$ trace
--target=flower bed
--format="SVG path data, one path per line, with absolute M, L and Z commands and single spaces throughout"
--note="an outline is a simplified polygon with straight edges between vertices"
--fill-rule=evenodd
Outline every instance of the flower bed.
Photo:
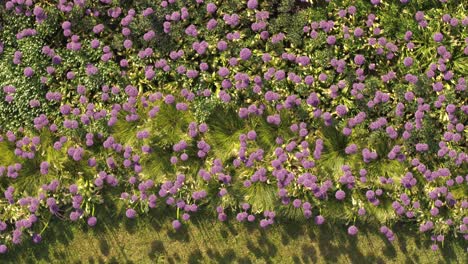
M 0 187 L 4 195 L 0 199 L 0 252 L 5 254 L 10 246 L 28 238 L 38 243 L 52 216 L 93 226 L 100 224 L 94 209 L 97 204 L 117 203 L 126 208 L 125 215 L 131 219 L 140 218 L 157 206 L 174 212 L 173 228 L 180 229 L 201 208 L 213 211 L 219 221 L 257 222 L 261 229 L 290 218 L 320 225 L 327 221 L 348 225 L 348 235 L 359 236 L 359 226 L 377 222 L 384 237 L 393 242 L 392 224 L 406 222 L 431 238 L 433 251 L 447 241 L 468 238 L 467 94 L 465 77 L 468 73 L 468 22 L 462 3 L 442 1 L 255 1 L 124 1 L 80 1 L 38 2 L 14 0 L 0 7 L 0 95 L 4 100 L 0 105 L 1 134 L 0 151 Z

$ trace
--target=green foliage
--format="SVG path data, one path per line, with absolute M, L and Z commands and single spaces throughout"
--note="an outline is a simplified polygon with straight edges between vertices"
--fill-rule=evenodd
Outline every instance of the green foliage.
M 302 208 L 295 208 L 291 203 L 287 205 L 277 208 L 278 214 L 281 217 L 290 220 L 296 221 L 300 223 L 305 221 L 305 220 Z
M 272 210 L 276 207 L 277 201 L 275 187 L 270 184 L 258 183 L 253 183 L 249 188 L 243 188 L 245 201 L 251 204 L 252 210 L 253 212 L 258 213 L 262 212 L 266 210 Z
M 152 143 L 162 147 L 168 147 L 173 145 L 183 139 L 188 140 L 188 126 L 192 119 L 191 113 L 188 111 L 178 111 L 174 105 L 160 104 L 160 110 L 155 119 L 150 122 L 146 124 L 149 129 L 150 127 L 154 134 L 151 138 Z
M 141 125 L 139 121 L 135 122 L 129 122 L 125 120 L 125 118 L 126 114 L 124 112 L 120 112 L 118 120 L 112 129 L 112 134 L 115 139 L 122 144 L 127 145 L 132 145 L 136 143 L 137 142 L 137 138 L 135 136 L 138 130 Z
M 335 126 L 327 126 L 323 125 L 321 129 L 317 131 L 317 137 L 323 140 L 324 150 L 320 158 L 317 163 L 319 170 L 323 171 L 324 174 L 332 176 L 336 181 L 341 176 L 342 172 L 341 167 L 346 164 L 348 164 L 352 161 L 347 156 L 344 151 L 348 143 L 348 138 L 343 135 Z
M 142 158 L 143 169 L 142 174 L 144 179 L 151 179 L 157 182 L 161 182 L 165 179 L 172 179 L 174 174 L 175 170 L 174 166 L 170 162 L 170 151 L 154 145 L 153 147 L 153 151 L 151 154 L 147 155 Z
M 232 109 L 225 109 L 217 108 L 211 114 L 207 121 L 210 125 L 210 130 L 212 131 L 207 137 L 208 142 L 210 145 L 215 147 L 213 150 L 215 156 L 219 158 L 223 161 L 225 161 L 235 156 L 240 146 L 239 138 L 240 134 L 245 133 L 248 131 L 245 126 L 245 122 L 237 116 L 237 113 Z
M 382 203 L 378 206 L 370 206 L 366 207 L 367 214 L 369 219 L 374 220 L 378 223 L 382 224 L 383 225 L 387 224 L 396 218 L 396 216 L 392 207 L 391 206 L 391 201 L 384 199 Z

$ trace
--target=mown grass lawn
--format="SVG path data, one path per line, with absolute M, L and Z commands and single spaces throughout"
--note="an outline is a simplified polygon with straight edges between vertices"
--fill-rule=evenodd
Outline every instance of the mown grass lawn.
M 465 263 L 468 258 L 465 241 L 448 244 L 441 251 L 432 252 L 429 248 L 429 241 L 418 241 L 415 231 L 407 231 L 403 228 L 394 227 L 397 238 L 392 244 L 374 228 L 361 228 L 357 237 L 350 237 L 343 225 L 326 224 L 320 227 L 310 223 L 289 222 L 274 226 L 266 230 L 262 230 L 256 224 L 239 224 L 233 218 L 226 223 L 212 221 L 213 217 L 203 218 L 203 212 L 193 218 L 190 222 L 177 232 L 171 227 L 171 218 L 161 211 L 155 211 L 148 217 L 127 220 L 116 208 L 100 210 L 98 225 L 93 229 L 83 225 L 70 225 L 62 221 L 55 220 L 51 228 L 45 232 L 43 242 L 37 245 L 28 242 L 21 246 L 14 247 L 0 263 Z

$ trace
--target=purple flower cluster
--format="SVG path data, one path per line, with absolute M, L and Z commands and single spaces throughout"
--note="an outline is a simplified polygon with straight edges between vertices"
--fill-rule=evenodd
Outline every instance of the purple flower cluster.
M 433 250 L 445 237 L 435 232 L 455 229 L 467 238 L 468 217 L 461 219 L 456 212 L 465 212 L 468 202 L 456 194 L 468 180 L 463 170 L 468 158 L 465 149 L 467 104 L 462 100 L 466 85 L 465 78 L 460 76 L 463 66 L 459 61 L 460 53 L 468 54 L 468 39 L 460 40 L 461 27 L 468 26 L 468 19 L 452 14 L 442 14 L 440 32 L 421 34 L 432 29 L 423 10 L 410 15 L 421 27 L 406 32 L 401 40 L 388 35 L 386 26 L 376 13 L 365 14 L 363 21 L 355 6 L 332 10 L 329 20 L 313 21 L 302 26 L 304 36 L 301 46 L 312 51 L 298 50 L 292 34 L 272 29 L 269 6 L 256 0 L 247 0 L 239 13 L 229 13 L 223 4 L 198 1 L 193 5 L 171 0 L 136 10 L 112 5 L 110 0 L 101 0 L 102 10 L 85 9 L 82 13 L 96 21 L 90 28 L 92 37 L 82 34 L 80 20 L 59 21 L 64 46 L 46 45 L 37 52 L 45 59 L 43 64 L 31 64 L 30 51 L 0 41 L 0 52 L 20 70 L 19 75 L 30 83 L 40 82 L 45 88 L 43 97 L 26 98 L 20 83 L 5 85 L 2 90 L 9 110 L 25 101 L 37 115 L 33 120 L 34 130 L 7 131 L 0 144 L 10 147 L 16 161 L 0 166 L 0 176 L 6 175 L 7 182 L 18 177 L 29 177 L 28 163 L 36 160 L 40 175 L 51 175 L 66 169 L 72 164 L 89 167 L 82 172 L 95 184 L 88 187 L 79 182 L 83 174 L 78 173 L 76 182 L 67 187 L 61 185 L 61 177 L 43 186 L 36 197 L 20 197 L 21 190 L 15 191 L 15 182 L 4 191 L 4 200 L 13 207 L 27 207 L 32 218 L 47 211 L 59 217 L 64 212 L 71 221 L 85 220 L 89 226 L 97 225 L 97 218 L 84 209 L 98 202 L 100 193 L 111 187 L 122 186 L 121 201 L 126 204 L 126 218 L 136 218 L 142 208 L 154 208 L 161 203 L 178 212 L 172 226 L 177 230 L 202 206 L 215 196 L 218 219 L 226 222 L 233 208 L 238 222 L 254 222 L 257 218 L 262 229 L 274 224 L 275 212 L 261 208 L 246 195 L 248 203 L 226 205 L 241 187 L 248 193 L 265 188 L 277 194 L 274 206 L 292 206 L 320 226 L 326 219 L 317 212 L 328 210 L 326 203 L 336 202 L 353 218 L 373 214 L 372 208 L 392 204 L 391 221 L 408 218 L 421 222 L 420 231 L 435 233 Z M 0 231 L 9 230 L 8 239 L 0 241 L 0 253 L 6 253 L 10 244 L 18 244 L 28 234 L 36 244 L 42 240 L 39 234 L 25 232 L 36 220 L 23 217 L 7 223 L 0 222 Z M 32 1 L 6 1 L 6 12 L 35 18 L 37 24 L 49 22 L 47 11 Z M 11 39 L 20 43 L 42 38 L 42 31 L 35 25 L 13 33 Z M 56 7 L 66 18 L 73 9 L 84 9 L 85 1 L 60 1 Z M 189 37 L 179 39 L 164 53 L 155 42 L 183 34 Z M 165 171 L 166 166 L 178 171 L 192 168 L 192 160 L 200 161 L 195 177 Z M 80 66 L 70 65 L 71 57 L 91 53 Z M 417 55 L 426 45 L 433 47 L 434 56 L 429 59 Z M 149 21 L 162 12 L 162 29 L 154 28 Z M 56 116 L 41 114 L 46 105 L 56 106 Z M 392 242 L 395 234 L 385 225 L 379 230 Z M 41 138 L 49 134 L 53 137 L 51 150 Z M 164 180 L 154 178 L 153 167 L 160 169 Z M 348 233 L 354 237 L 358 232 L 357 226 L 348 226 Z M 55 83 L 65 84 L 76 89 L 55 89 Z M 114 70 L 112 84 L 107 83 L 108 70 Z M 420 36 L 432 37 L 433 43 L 422 43 Z M 239 115 L 235 121 L 226 113 L 231 110 Z M 353 204 L 363 191 L 367 199 Z M 96 75 L 106 77 L 95 86 Z M 370 0 L 371 5 L 382 5 L 380 0 Z M 141 30 L 135 30 L 140 23 L 148 26 Z M 334 128 L 340 133 L 325 133 Z M 120 133 L 123 127 L 130 133 Z M 430 90 L 420 89 L 427 84 Z
M 394 233 L 386 226 L 381 226 L 380 228 L 380 232 L 385 235 L 390 242 L 393 242 L 395 239 Z

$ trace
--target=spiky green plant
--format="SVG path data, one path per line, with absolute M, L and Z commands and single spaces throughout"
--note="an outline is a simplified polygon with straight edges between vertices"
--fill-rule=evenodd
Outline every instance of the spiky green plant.
M 391 151 L 393 144 L 384 132 L 378 132 L 370 135 L 367 140 L 369 142 L 366 144 L 376 151 L 379 157 L 374 161 L 367 165 L 367 169 L 368 173 L 370 179 L 376 179 L 380 176 L 387 177 L 385 178 L 391 177 L 397 180 L 404 176 L 406 168 L 406 164 L 397 160 L 389 160 L 386 155 Z
M 224 162 L 225 161 L 235 156 L 240 146 L 239 137 L 242 133 L 246 133 L 248 131 L 245 125 L 245 121 L 239 118 L 237 114 L 233 108 L 218 108 L 208 117 L 207 122 L 209 125 L 210 132 L 207 137 L 207 141 L 212 147 L 213 154 Z
M 382 198 L 378 199 L 382 201 L 381 202 L 378 206 L 370 206 L 366 207 L 367 214 L 367 218 L 369 218 L 371 222 L 375 222 L 383 224 L 390 223 L 396 218 L 396 215 L 391 205 L 392 201 L 388 199 Z
M 292 205 L 292 203 L 287 204 L 289 205 L 283 205 L 278 207 L 276 210 L 278 212 L 278 216 L 282 217 L 283 218 L 291 220 L 298 222 L 304 222 L 305 220 L 303 210 L 302 208 L 297 208 Z
M 118 115 L 118 120 L 114 126 L 112 128 L 112 134 L 115 139 L 119 142 L 124 145 L 134 145 L 136 142 L 136 138 L 135 136 L 138 129 L 141 124 L 141 122 L 127 122 L 125 119 L 125 113 L 121 111 Z
M 344 136 L 334 125 L 330 126 L 321 125 L 323 126 L 316 132 L 317 137 L 323 140 L 324 149 L 322 154 L 320 158 L 317 162 L 317 167 L 320 173 L 323 173 L 332 176 L 336 180 L 338 180 L 342 173 L 341 168 L 343 165 L 348 163 L 352 160 L 349 159 L 344 151 L 348 143 L 349 139 Z
M 193 119 L 189 111 L 178 111 L 174 105 L 169 105 L 163 103 L 159 104 L 160 110 L 154 119 L 149 120 L 146 122 L 144 127 L 150 129 L 152 132 L 151 138 L 151 142 L 159 146 L 164 147 L 168 147 L 173 145 L 183 139 L 188 141 L 189 137 L 187 131 L 188 133 L 188 125 Z
M 257 182 L 252 184 L 249 188 L 244 188 L 244 198 L 252 207 L 252 211 L 258 213 L 262 212 L 266 210 L 272 210 L 276 207 L 278 199 L 276 193 L 276 189 L 273 185 L 261 182 Z

